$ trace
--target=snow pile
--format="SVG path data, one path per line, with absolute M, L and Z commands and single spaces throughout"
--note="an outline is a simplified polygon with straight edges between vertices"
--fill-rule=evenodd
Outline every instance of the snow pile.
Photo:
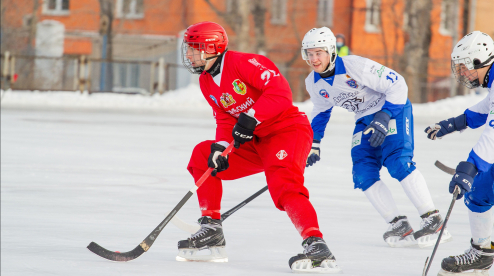
M 154 112 L 167 111 L 210 111 L 210 108 L 203 96 L 198 85 L 192 84 L 184 88 L 167 92 L 161 95 L 157 93 L 151 96 L 139 94 L 135 95 L 112 93 L 91 93 L 93 94 L 75 92 L 57 91 L 44 92 L 36 91 L 2 91 L 2 97 L 1 106 L 9 108 L 69 110 L 111 110 L 134 111 L 150 111 Z
M 146 95 L 134 95 L 110 93 L 96 93 L 90 94 L 86 93 L 56 91 L 50 92 L 28 91 L 2 91 L 2 97 L 1 106 L 9 108 L 70 110 L 111 110 L 153 112 L 179 111 L 188 112 L 209 112 L 211 109 L 201 92 L 199 86 L 195 84 L 191 84 L 185 88 L 167 92 L 161 95 L 157 94 L 152 96 Z M 486 97 L 487 93 L 485 92 L 478 94 L 474 93 L 463 96 L 459 96 L 424 104 L 413 104 L 415 119 L 422 120 L 433 118 L 446 118 L 459 115 L 467 108 L 477 103 Z M 341 108 L 334 108 L 332 114 L 331 121 L 352 121 L 354 117 L 353 114 Z M 313 106 L 309 99 L 308 101 L 294 104 L 299 107 L 301 111 L 310 114 Z

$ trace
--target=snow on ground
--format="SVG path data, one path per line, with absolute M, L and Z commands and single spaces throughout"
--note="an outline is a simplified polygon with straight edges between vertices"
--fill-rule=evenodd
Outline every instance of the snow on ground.
M 152 97 L 139 95 L 83 94 L 64 92 L 2 92 L 1 131 L 1 275 L 289 275 L 288 258 L 302 251 L 301 239 L 284 212 L 277 211 L 267 192 L 224 221 L 229 263 L 184 263 L 175 261 L 177 241 L 189 235 L 171 224 L 166 227 L 148 252 L 128 263 L 114 263 L 98 257 L 85 248 L 92 240 L 111 250 L 128 251 L 138 245 L 192 187 L 193 181 L 186 169 L 191 150 L 198 142 L 213 138 L 215 125 L 209 108 L 196 87 Z M 350 148 L 353 126 L 352 115 L 341 109 L 335 109 L 322 146 L 322 161 L 305 171 L 306 182 L 326 240 L 346 275 L 421 275 L 425 259 L 431 254 L 432 248 L 389 248 L 381 238 L 387 226 L 362 193 L 352 187 Z M 424 119 L 415 121 L 415 161 L 426 179 L 436 205 L 444 215 L 452 199 L 447 189 L 450 177 L 433 166 L 435 159 L 452 166 L 465 159 L 483 128 L 453 134 L 439 141 L 428 141 L 422 131 L 430 123 L 462 113 L 465 108 L 483 99 L 485 95 L 470 95 L 422 105 L 414 105 L 415 117 Z M 436 275 L 443 257 L 464 252 L 469 247 L 470 232 L 466 208 L 462 201 L 457 201 L 448 227 L 454 238 L 452 242 L 440 245 L 429 275 Z M 265 176 L 257 175 L 224 183 L 223 209 L 227 210 L 265 186 Z M 381 178 L 389 186 L 401 212 L 408 216 L 414 228 L 419 229 L 420 217 L 398 183 L 383 169 Z M 177 215 L 190 224 L 200 216 L 195 195 Z M 310 103 L 301 103 L 301 109 L 310 113 Z

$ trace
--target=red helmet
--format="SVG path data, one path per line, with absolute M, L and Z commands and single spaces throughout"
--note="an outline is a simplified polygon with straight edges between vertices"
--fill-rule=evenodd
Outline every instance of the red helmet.
M 205 21 L 205 22 L 196 23 L 188 27 L 184 34 L 184 42 L 197 49 L 202 49 L 208 54 L 216 54 L 224 52 L 228 45 L 228 38 L 226 32 L 222 26 L 218 24 L 213 22 L 209 22 Z M 198 48 L 200 44 L 204 44 L 204 48 Z
M 228 44 L 228 38 L 226 32 L 222 26 L 216 23 L 207 21 L 194 24 L 188 27 L 184 34 L 184 39 L 182 45 L 182 61 L 185 67 L 192 73 L 202 73 L 203 68 L 195 66 L 186 56 L 187 54 L 187 47 L 190 47 L 200 51 L 200 60 L 205 60 L 206 59 L 203 54 L 213 54 L 218 55 L 222 54 L 226 51 Z

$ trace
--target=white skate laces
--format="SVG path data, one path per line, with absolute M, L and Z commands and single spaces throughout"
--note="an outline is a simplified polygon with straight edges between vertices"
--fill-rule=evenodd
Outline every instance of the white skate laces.
M 208 231 L 210 229 L 216 231 L 216 227 L 209 224 L 201 224 L 201 227 L 199 231 L 191 235 L 191 239 L 195 239 L 195 238 L 204 236 Z
M 312 252 L 315 248 L 316 243 L 317 244 L 321 244 L 325 242 L 319 241 L 314 241 L 316 242 L 312 242 L 310 245 L 306 244 L 303 245 L 304 249 L 304 254 L 311 253 L 312 253 Z
M 487 253 L 472 247 L 469 248 L 469 249 L 465 251 L 465 253 L 458 256 L 454 256 L 456 265 L 466 265 L 471 264 L 477 261 L 482 255 L 487 256 L 494 256 L 494 253 Z
M 421 229 L 425 229 L 424 228 L 429 226 L 433 221 L 434 217 L 438 216 L 440 214 L 438 213 L 434 214 L 433 214 L 428 217 L 424 218 L 423 219 L 420 224 Z

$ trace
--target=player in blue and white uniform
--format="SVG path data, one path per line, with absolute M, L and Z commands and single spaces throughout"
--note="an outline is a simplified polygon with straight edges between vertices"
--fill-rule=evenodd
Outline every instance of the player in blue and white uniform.
M 413 161 L 414 140 L 412 106 L 407 97 L 408 89 L 403 77 L 393 70 L 366 58 L 353 55 L 339 57 L 336 52 L 336 38 L 328 27 L 310 30 L 305 36 L 302 43 L 302 56 L 313 70 L 306 79 L 306 87 L 314 105 L 311 124 L 314 134 L 313 146 L 307 161 L 308 167 L 320 160 L 320 143 L 334 107 L 339 106 L 355 114 L 356 125 L 353 134 L 351 154 L 353 163 L 353 175 L 354 187 L 362 190 L 372 204 L 389 226 L 382 238 L 392 247 L 403 247 L 417 244 L 421 247 L 429 246 L 434 244 L 442 227 L 443 220 L 434 205 L 425 180 Z M 422 219 L 420 230 L 414 232 L 407 218 L 398 209 L 390 191 L 380 177 L 381 166 L 386 167 L 391 176 L 399 181 L 408 197 L 417 209 Z M 442 242 L 450 240 L 451 236 L 446 230 L 442 238 Z
M 452 194 L 457 186 L 461 191 L 457 198 L 462 198 L 465 194 L 465 203 L 468 208 L 469 219 L 472 237 L 471 246 L 464 254 L 453 256 L 443 259 L 439 275 L 489 275 L 488 270 L 492 267 L 494 255 L 494 245 L 491 241 L 491 235 L 493 228 L 492 207 L 494 203 L 494 87 L 494 41 L 490 36 L 479 31 L 474 31 L 461 39 L 455 47 L 451 55 L 452 61 L 452 70 L 458 81 L 468 88 L 475 88 L 481 86 L 488 89 L 488 95 L 484 100 L 467 109 L 460 116 L 442 121 L 426 128 L 426 132 L 429 139 L 435 140 L 456 131 L 464 131 L 467 127 L 477 128 L 485 125 L 485 129 L 480 138 L 472 149 L 466 161 L 460 162 L 456 168 L 456 173 L 450 182 L 449 190 Z

